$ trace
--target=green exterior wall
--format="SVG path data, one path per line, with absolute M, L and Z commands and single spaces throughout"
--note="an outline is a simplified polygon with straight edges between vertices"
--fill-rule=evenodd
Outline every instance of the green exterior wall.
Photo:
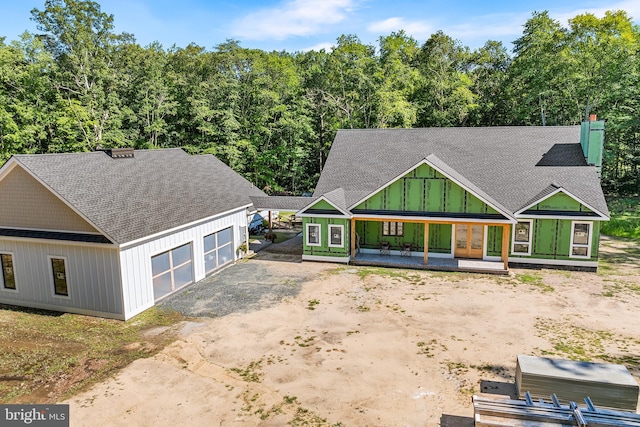
M 589 258 L 578 258 L 569 256 L 570 252 L 572 225 L 574 221 L 570 220 L 552 219 L 535 219 L 531 221 L 533 223 L 531 256 L 509 253 L 509 258 L 570 260 L 577 262 L 597 261 L 598 257 L 598 253 L 600 232 L 600 221 L 592 221 L 591 253 Z M 511 252 L 511 243 L 512 235 L 509 235 L 510 243 L 509 249 Z
M 336 214 L 341 215 L 342 215 L 335 207 L 326 201 L 321 199 L 322 200 L 319 200 L 308 208 L 308 209 L 313 210 L 328 210 L 335 211 Z
M 579 213 L 583 213 L 587 212 L 589 213 L 593 212 L 571 197 L 562 192 L 559 192 L 554 195 L 544 200 L 528 209 L 527 212 L 539 210 L 562 211 L 566 211 Z
M 381 241 L 388 241 L 393 249 L 398 249 L 404 242 L 411 242 L 414 251 L 424 251 L 424 224 L 420 223 L 404 223 L 404 236 L 382 236 L 382 222 L 372 221 L 356 221 L 356 231 L 360 238 L 360 244 L 361 248 L 372 249 L 379 249 Z M 429 224 L 429 252 L 434 253 L 451 253 L 452 231 L 452 224 Z
M 345 218 L 329 218 L 303 217 L 303 254 L 306 255 L 336 257 L 348 257 L 350 250 L 350 220 Z M 329 247 L 329 241 L 328 226 L 331 224 L 342 225 L 344 234 L 343 237 L 343 247 Z M 306 225 L 310 223 L 319 224 L 321 228 L 321 246 L 308 246 L 306 236 Z
M 357 206 L 353 210 L 380 210 L 394 212 L 402 211 L 411 212 L 458 213 L 498 214 L 497 211 L 428 165 L 422 164 L 398 180 L 378 192 Z
M 502 242 L 503 226 L 488 226 L 486 239 L 487 245 L 486 250 L 487 256 L 502 257 Z
M 497 211 L 428 165 L 422 164 L 355 207 L 353 211 L 370 211 L 382 217 L 386 214 L 395 219 L 413 212 L 422 214 L 427 213 L 454 214 L 498 215 Z M 570 257 L 572 225 L 573 220 L 557 218 L 569 211 L 577 216 L 586 216 L 593 212 L 565 193 L 559 192 L 527 209 L 527 213 L 538 211 L 545 217 L 532 219 L 531 255 L 520 255 L 511 253 L 512 225 L 509 229 L 508 255 L 513 260 L 520 259 L 535 263 L 535 259 L 570 261 L 574 263 L 597 261 L 600 230 L 600 221 L 591 221 L 591 252 L 589 258 Z M 347 258 L 350 254 L 350 220 L 346 218 L 328 218 L 316 212 L 317 217 L 303 217 L 304 254 L 310 256 Z M 382 241 L 389 242 L 392 249 L 397 250 L 406 242 L 411 242 L 415 252 L 424 252 L 424 223 L 414 222 L 403 223 L 403 236 L 383 236 L 383 221 L 357 220 L 355 225 L 361 249 L 379 249 Z M 451 254 L 453 224 L 431 224 L 429 226 L 429 253 Z M 500 258 L 502 254 L 503 226 L 486 226 L 486 256 Z M 335 224 L 344 226 L 343 248 L 329 247 L 328 224 Z M 321 226 L 321 246 L 307 246 L 306 241 L 306 226 L 311 222 Z M 321 211 L 328 216 L 341 214 L 332 204 L 320 199 L 306 211 Z M 491 216 L 483 216 L 489 223 Z

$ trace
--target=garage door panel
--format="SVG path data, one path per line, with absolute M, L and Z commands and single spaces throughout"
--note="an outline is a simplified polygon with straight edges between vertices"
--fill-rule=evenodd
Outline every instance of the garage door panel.
M 166 271 L 170 270 L 170 261 L 169 252 L 167 252 L 162 254 L 152 257 L 152 273 L 154 277 Z
M 217 259 L 216 252 L 214 251 L 204 256 L 206 257 L 205 258 L 205 271 L 208 272 L 215 270 L 217 267 Z
M 174 282 L 175 290 L 183 286 L 192 282 L 193 278 L 192 272 L 191 263 L 189 263 L 175 269 L 174 272 Z
M 178 266 L 187 262 L 191 261 L 191 244 L 187 244 L 172 250 L 172 259 L 173 257 L 172 263 L 174 267 Z
M 153 281 L 154 294 L 155 300 L 159 298 L 172 292 L 172 284 L 171 271 L 167 271 L 167 272 L 161 275 L 154 278 Z
M 229 262 L 233 260 L 233 249 L 232 245 L 229 244 L 219 249 L 218 253 L 219 257 L 219 264 L 220 266 Z
M 210 234 L 212 235 L 205 236 L 204 239 L 204 252 L 206 253 L 211 251 L 216 248 L 216 234 Z
M 173 292 L 181 287 L 193 282 L 192 244 L 189 243 L 157 255 L 151 258 L 153 281 L 154 297 L 156 300 L 165 296 Z
M 233 232 L 233 228 L 230 227 L 204 237 L 205 256 L 205 273 L 208 274 L 214 271 L 218 268 L 234 260 Z
M 227 228 L 217 233 L 218 235 L 218 246 L 222 246 L 227 244 L 231 244 L 233 236 L 232 232 L 232 228 Z

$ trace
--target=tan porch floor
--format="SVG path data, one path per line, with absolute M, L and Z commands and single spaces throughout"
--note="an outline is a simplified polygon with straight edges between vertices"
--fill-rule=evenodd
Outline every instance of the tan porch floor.
M 350 260 L 350 264 L 355 265 L 390 267 L 429 270 L 448 271 L 459 271 L 507 275 L 508 271 L 504 269 L 504 264 L 500 261 L 489 261 L 474 259 L 444 258 L 429 257 L 427 265 L 423 265 L 423 257 L 372 254 L 368 253 L 360 253 Z

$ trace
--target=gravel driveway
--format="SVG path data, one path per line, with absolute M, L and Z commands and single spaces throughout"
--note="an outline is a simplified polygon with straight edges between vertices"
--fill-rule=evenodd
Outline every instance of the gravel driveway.
M 183 289 L 163 300 L 159 305 L 175 310 L 192 317 L 221 317 L 232 313 L 252 311 L 269 307 L 288 297 L 296 296 L 304 282 L 317 276 L 302 266 L 295 256 L 288 254 L 286 249 L 279 251 L 278 246 L 293 247 L 296 243 L 287 241 L 280 244 L 274 244 L 260 252 L 256 258 L 240 262 Z M 274 260 L 287 262 L 269 262 Z

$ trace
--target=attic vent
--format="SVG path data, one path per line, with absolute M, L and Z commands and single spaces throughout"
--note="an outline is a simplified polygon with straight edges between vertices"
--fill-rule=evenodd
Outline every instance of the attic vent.
M 111 157 L 115 159 L 122 158 L 133 158 L 134 156 L 134 149 L 132 148 L 116 148 L 112 149 L 106 149 L 105 152 Z

